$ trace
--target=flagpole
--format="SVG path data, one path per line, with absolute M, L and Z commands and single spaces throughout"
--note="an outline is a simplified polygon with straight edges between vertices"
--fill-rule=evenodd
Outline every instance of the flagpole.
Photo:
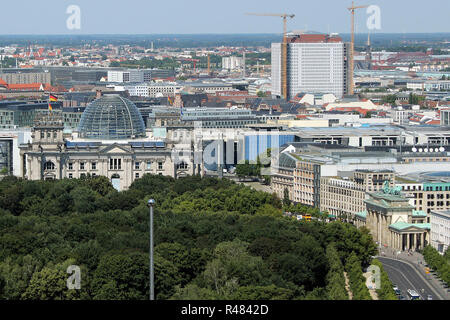
M 49 115 L 51 115 L 51 111 L 50 98 L 50 94 L 49 92 L 48 101 L 48 105 Z

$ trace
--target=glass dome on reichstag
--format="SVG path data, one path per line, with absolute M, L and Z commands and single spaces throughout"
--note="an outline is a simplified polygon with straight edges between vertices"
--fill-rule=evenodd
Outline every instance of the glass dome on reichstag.
M 82 114 L 78 128 L 79 133 L 81 138 L 100 139 L 106 140 L 125 139 L 129 139 L 141 137 L 145 137 L 145 128 L 143 119 L 136 105 L 132 101 L 115 94 L 113 95 L 106 95 L 101 97 L 90 103 Z

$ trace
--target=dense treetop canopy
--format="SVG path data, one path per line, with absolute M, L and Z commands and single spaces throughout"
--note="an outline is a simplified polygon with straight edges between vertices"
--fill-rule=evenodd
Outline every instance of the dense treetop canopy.
M 327 299 L 331 297 L 344 297 L 340 280 L 329 280 L 338 277 L 350 255 L 356 265 L 367 265 L 377 250 L 367 229 L 357 229 L 351 225 L 338 222 L 326 223 L 316 221 L 302 222 L 282 215 L 282 202 L 274 195 L 258 191 L 225 179 L 201 178 L 197 176 L 176 179 L 160 176 L 146 175 L 133 183 L 129 190 L 117 193 L 106 177 L 90 177 L 81 180 L 67 179 L 56 181 L 28 181 L 6 176 L 0 183 L 0 299 L 148 299 L 149 261 L 149 210 L 146 204 L 149 197 L 156 200 L 154 221 L 155 257 L 155 291 L 157 299 Z M 67 275 L 66 270 L 69 265 L 78 265 L 81 269 L 81 290 L 68 290 L 66 286 Z M 341 263 L 330 272 L 332 265 L 331 257 L 339 257 Z

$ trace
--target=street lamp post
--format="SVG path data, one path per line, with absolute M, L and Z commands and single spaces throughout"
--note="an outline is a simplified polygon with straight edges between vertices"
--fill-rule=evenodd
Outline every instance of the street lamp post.
M 155 200 L 153 199 L 149 199 L 147 205 L 149 206 L 150 210 L 150 261 L 150 300 L 154 300 L 154 271 L 153 250 L 153 205 L 155 204 Z

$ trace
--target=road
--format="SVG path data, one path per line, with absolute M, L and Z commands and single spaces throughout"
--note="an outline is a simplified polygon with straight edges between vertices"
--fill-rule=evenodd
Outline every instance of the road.
M 376 258 L 382 262 L 384 268 L 393 284 L 397 285 L 403 296 L 408 299 L 407 289 L 414 289 L 425 301 L 430 293 L 434 300 L 444 300 L 444 299 L 436 288 L 427 280 L 425 276 L 420 275 L 416 269 L 408 263 L 398 260 L 382 257 L 378 257 Z

